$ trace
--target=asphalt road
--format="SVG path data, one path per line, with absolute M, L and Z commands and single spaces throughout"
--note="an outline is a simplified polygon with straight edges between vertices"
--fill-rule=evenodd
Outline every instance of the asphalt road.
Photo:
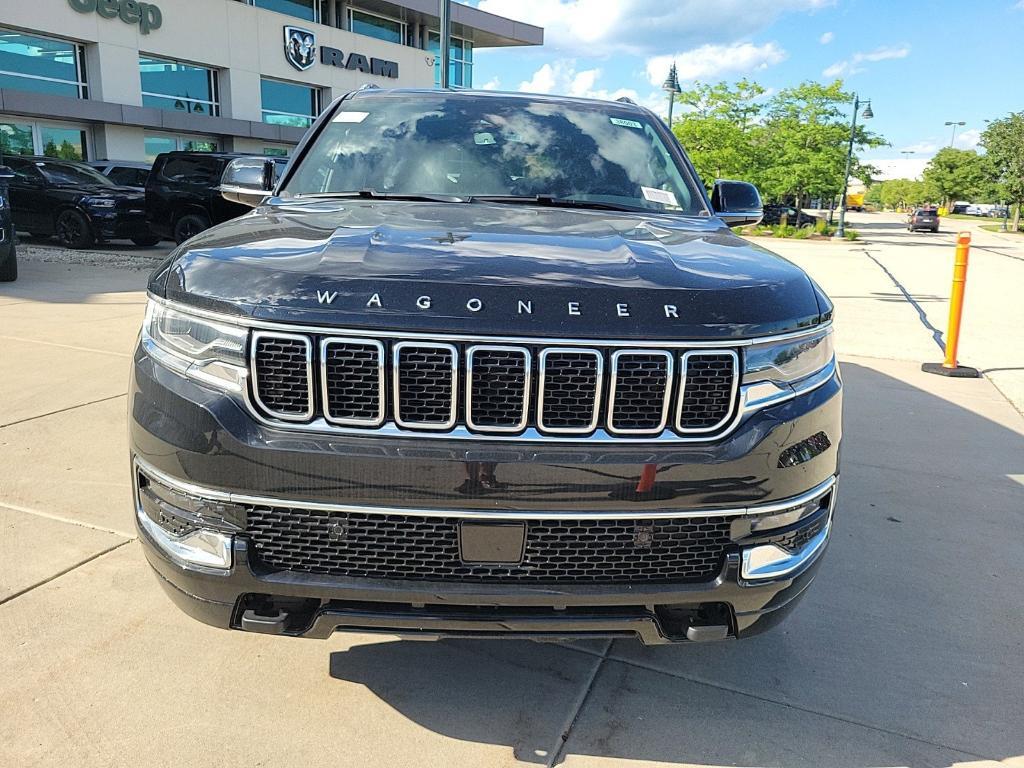
M 1013 369 L 1024 367 L 1020 290 L 1021 245 L 982 234 L 972 258 L 962 358 L 989 371 L 982 380 L 953 380 L 920 374 L 919 362 L 941 358 L 933 328 L 944 329 L 953 236 L 904 233 L 896 219 L 875 215 L 857 223 L 865 239 L 857 243 L 766 242 L 807 268 L 834 297 L 847 400 L 843 472 L 835 537 L 812 591 L 786 625 L 745 643 L 648 649 L 635 643 L 405 642 L 381 635 L 339 635 L 323 643 L 215 631 L 184 617 L 164 597 L 143 558 L 132 527 L 125 433 L 127 365 L 144 304 L 142 270 L 27 260 L 18 283 L 0 286 L 0 760 L 2 766 L 438 766 L 566 765 L 571 766 L 1024 766 L 1024 525 L 1024 419 L 1001 392 L 1017 392 Z

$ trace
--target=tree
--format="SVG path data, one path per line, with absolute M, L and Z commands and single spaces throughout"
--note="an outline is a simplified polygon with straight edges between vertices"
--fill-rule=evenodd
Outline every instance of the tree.
M 924 182 L 905 178 L 879 182 L 872 186 L 871 191 L 874 195 L 876 200 L 884 207 L 898 210 L 923 204 L 929 200 L 928 191 Z
M 991 121 L 983 133 L 980 142 L 985 149 L 997 182 L 999 191 L 1004 200 L 1014 205 L 1013 230 L 1020 231 L 1021 208 L 1024 203 L 1024 112 L 1017 112 L 999 120 Z
M 923 173 L 924 181 L 930 197 L 940 200 L 948 209 L 953 201 L 960 199 L 980 202 L 993 195 L 993 171 L 990 160 L 973 150 L 964 150 L 947 147 L 942 149 L 930 160 Z
M 698 84 L 691 90 L 685 91 L 676 98 L 683 106 L 683 113 L 673 127 L 674 133 L 687 150 L 702 179 L 709 181 L 718 178 L 733 178 L 756 181 L 761 163 L 758 153 L 758 122 L 763 106 L 761 99 L 766 90 L 759 85 L 742 79 L 732 87 L 723 82 L 715 85 Z

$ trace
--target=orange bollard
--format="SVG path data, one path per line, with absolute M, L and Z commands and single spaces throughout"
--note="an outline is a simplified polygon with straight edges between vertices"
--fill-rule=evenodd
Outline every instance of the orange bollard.
M 951 377 L 977 378 L 981 375 L 976 369 L 959 365 L 957 357 L 967 274 L 971 237 L 969 232 L 959 232 L 955 254 L 954 267 L 944 362 L 940 364 L 934 363 L 926 363 L 921 366 L 923 371 Z

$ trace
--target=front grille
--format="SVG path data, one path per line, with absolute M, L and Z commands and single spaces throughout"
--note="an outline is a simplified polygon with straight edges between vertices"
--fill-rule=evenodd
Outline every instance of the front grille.
M 253 565 L 265 569 L 342 577 L 440 581 L 489 582 L 493 581 L 611 583 L 707 581 L 718 575 L 731 545 L 729 518 L 711 517 L 635 520 L 631 519 L 527 520 L 523 561 L 517 564 L 468 564 L 461 561 L 459 547 L 459 518 L 395 514 L 339 513 L 294 508 L 255 506 L 247 509 L 247 533 L 251 540 Z
M 530 353 L 526 348 L 506 347 L 471 347 L 467 354 L 467 423 L 473 428 L 497 431 L 519 431 L 527 424 L 530 388 Z
M 681 398 L 677 426 L 682 432 L 703 432 L 716 430 L 732 415 L 738 376 L 738 356 L 732 351 L 691 351 L 683 354 L 683 393 Z
M 601 431 L 601 437 L 654 438 L 672 432 L 695 439 L 713 439 L 724 433 L 734 421 L 738 402 L 739 354 L 734 350 L 614 348 L 539 345 L 525 342 L 521 345 L 377 339 L 326 335 L 278 333 L 260 330 L 253 335 L 251 399 L 256 410 L 279 420 L 310 423 L 319 418 L 316 429 L 338 428 L 444 432 L 460 436 L 527 433 L 530 438 L 550 437 L 581 438 Z
M 287 420 L 303 420 L 312 416 L 311 345 L 309 338 L 297 335 L 256 332 L 253 339 L 253 383 L 257 401 L 268 413 Z
M 321 361 L 323 373 L 324 408 L 327 419 L 335 423 L 351 425 L 379 425 L 384 419 L 384 348 L 380 342 L 372 340 L 350 339 L 325 339 L 321 346 Z
M 393 367 L 396 421 L 402 426 L 419 427 L 448 428 L 455 424 L 457 401 L 457 351 L 449 345 L 435 345 L 410 342 L 399 342 L 395 347 Z
M 603 358 L 597 351 L 565 349 L 546 349 L 541 353 L 540 364 L 540 425 L 545 431 L 563 433 L 586 433 L 592 431 L 597 424 L 603 375 Z

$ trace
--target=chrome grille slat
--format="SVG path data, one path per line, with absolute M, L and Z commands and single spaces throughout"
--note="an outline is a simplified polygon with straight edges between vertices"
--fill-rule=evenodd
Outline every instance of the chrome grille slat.
M 604 356 L 599 350 L 555 347 L 542 350 L 540 354 L 538 404 L 538 426 L 542 431 L 554 434 L 586 434 L 594 431 L 598 424 L 604 375 Z
M 616 350 L 611 357 L 611 382 L 609 395 L 608 430 L 615 434 L 647 435 L 660 433 L 664 430 L 669 416 L 671 390 L 673 382 L 673 354 L 663 350 L 642 349 L 638 350 Z
M 723 349 L 719 350 L 694 350 L 686 352 L 681 356 L 680 385 L 676 423 L 677 431 L 684 434 L 695 434 L 715 432 L 731 419 L 736 407 L 739 375 L 739 358 L 735 350 Z
M 305 421 L 312 417 L 314 410 L 314 396 L 312 376 L 312 344 L 310 338 L 304 335 L 257 331 L 252 336 L 251 371 L 253 379 L 253 394 L 259 406 L 269 414 L 286 421 Z
M 385 414 L 384 388 L 385 384 L 385 351 L 382 342 L 370 339 L 328 337 L 320 341 L 320 367 L 324 414 L 327 421 L 340 425 L 359 426 L 379 426 L 384 422 Z
M 399 426 L 414 429 L 448 429 L 455 425 L 457 419 L 459 351 L 452 345 L 402 341 L 393 345 L 392 360 L 393 396 L 394 419 Z
M 497 433 L 522 431 L 529 422 L 531 375 L 531 354 L 527 348 L 495 345 L 475 345 L 468 348 L 466 354 L 466 422 L 470 429 Z

